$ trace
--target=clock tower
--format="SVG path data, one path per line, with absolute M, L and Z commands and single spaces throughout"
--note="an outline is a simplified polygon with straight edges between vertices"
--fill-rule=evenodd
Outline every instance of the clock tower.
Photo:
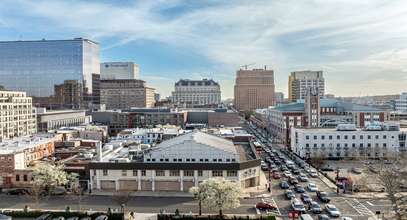
M 305 112 L 307 119 L 307 127 L 320 127 L 320 99 L 319 95 L 318 88 L 307 88 L 305 91 Z

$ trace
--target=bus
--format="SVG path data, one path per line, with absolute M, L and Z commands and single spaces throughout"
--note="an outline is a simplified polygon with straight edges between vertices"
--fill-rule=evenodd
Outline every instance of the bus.
M 253 142 L 253 144 L 255 147 L 257 151 L 261 151 L 262 149 L 261 143 L 260 145 L 258 142 Z

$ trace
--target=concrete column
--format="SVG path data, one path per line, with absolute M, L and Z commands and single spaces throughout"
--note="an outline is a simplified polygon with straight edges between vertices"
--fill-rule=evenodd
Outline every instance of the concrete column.
M 212 178 L 212 170 L 209 170 L 209 178 Z
M 155 170 L 152 170 L 152 191 L 155 191 Z
M 195 182 L 195 186 L 198 187 L 198 170 L 194 170 L 194 176 Z
M 181 171 L 180 169 L 180 191 L 183 191 L 183 174 L 184 174 L 182 169 Z
M 240 170 L 237 171 L 238 180 L 240 183 L 241 179 L 240 174 Z
M 96 189 L 100 189 L 101 188 L 100 183 L 99 174 L 100 170 L 97 170 L 96 175 L 96 181 L 97 185 L 96 183 Z
M 262 185 L 261 184 L 261 178 L 260 174 L 261 176 L 261 171 L 260 167 L 261 166 L 257 167 L 258 173 L 258 186 Z
M 141 170 L 137 170 L 138 182 L 138 190 L 141 191 Z
M 119 184 L 119 180 L 115 180 L 115 190 L 119 190 L 120 186 Z

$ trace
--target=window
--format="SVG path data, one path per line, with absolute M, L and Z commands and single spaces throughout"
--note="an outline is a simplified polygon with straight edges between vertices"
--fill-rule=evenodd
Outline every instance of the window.
M 173 161 L 177 161 L 177 159 L 173 159 Z
M 237 176 L 237 171 L 227 171 L 227 176 Z
M 164 161 L 164 159 L 160 159 L 160 161 Z
M 317 140 L 317 136 L 315 134 L 314 136 L 314 140 Z
M 309 136 L 307 134 L 306 139 L 307 140 L 309 140 Z
M 166 162 L 170 161 L 168 160 L 170 159 L 165 159 Z
M 213 159 L 213 161 L 217 161 L 217 159 Z
M 222 176 L 223 176 L 223 171 L 212 171 L 212 176 L 217 176 L 215 177 Z
M 155 157 L 154 159 L 153 157 L 152 161 L 156 161 Z
M 309 148 L 309 144 L 307 142 L 306 147 L 307 148 Z
M 317 144 L 315 142 L 314 144 L 314 148 L 317 148 Z
M 383 135 L 383 139 L 386 139 L 388 137 L 385 135 Z
M 184 176 L 194 176 L 194 171 L 192 170 L 188 170 L 184 171 Z
M 8 159 L 9 162 L 12 162 L 12 158 L 10 156 Z
M 191 159 L 191 161 L 195 161 L 195 159 Z
M 366 136 L 369 137 L 366 139 L 371 139 L 371 135 Z
M 137 176 L 138 175 L 137 170 L 133 170 L 133 176 Z
M 236 160 L 237 159 L 232 159 L 232 162 L 235 162 Z
M 205 160 L 201 159 L 200 158 L 200 162 L 203 162 Z
M 383 143 L 383 147 L 387 147 L 387 144 L 385 143 Z
M 337 139 L 339 140 L 340 139 L 340 135 L 337 135 Z
M 325 138 L 324 134 L 323 136 L 322 134 L 321 139 L 324 140 Z
M 340 152 L 337 152 L 337 157 L 340 157 L 341 156 Z
M 163 170 L 156 170 L 156 176 L 165 176 L 165 171 Z
M 103 176 L 108 176 L 108 170 L 103 170 Z
M 203 176 L 203 171 L 202 170 L 198 170 L 198 176 Z
M 16 175 L 16 181 L 20 181 L 20 175 Z
M 324 148 L 325 146 L 325 144 L 323 142 L 321 145 L 321 148 Z
M 170 176 L 179 176 L 180 174 L 179 170 L 171 170 L 170 172 Z
M 4 160 L 4 157 L 1 157 L 1 161 L 4 162 L 5 158 Z
M 356 144 L 354 143 L 352 143 L 352 147 L 355 148 L 356 146 Z
M 356 138 L 355 135 L 352 135 L 352 139 L 354 140 Z
M 329 139 L 332 140 L 332 135 L 329 135 Z
M 337 148 L 340 148 L 340 144 L 338 142 L 337 144 Z
M 361 142 L 360 147 L 363 147 L 363 143 L 362 144 Z
M 226 159 L 227 162 L 230 162 L 230 159 Z
M 189 160 L 191 159 L 186 159 L 187 162 L 191 161 Z
M 146 176 L 146 170 L 141 170 L 141 176 Z
M 379 135 L 375 135 L 375 139 L 379 139 Z
M 151 161 L 152 160 L 148 158 L 147 161 Z
M 205 159 L 205 162 L 208 162 L 209 160 L 210 159 Z
M 97 171 L 95 170 L 93 170 L 93 175 L 95 176 Z
M 182 159 L 178 159 L 179 162 L 182 162 Z
M 371 143 L 367 143 L 369 144 L 366 146 L 371 147 Z
M 360 135 L 360 139 L 363 139 L 363 135 Z
M 348 144 L 346 142 L 344 146 L 346 148 L 348 148 Z
M 346 135 L 344 135 L 344 139 L 347 140 L 348 138 L 348 136 Z
M 219 162 L 222 162 L 222 159 L 218 159 Z
M 122 176 L 127 176 L 127 170 L 122 170 Z
M 23 178 L 24 181 L 26 182 L 28 178 L 28 176 L 26 175 L 24 175 Z

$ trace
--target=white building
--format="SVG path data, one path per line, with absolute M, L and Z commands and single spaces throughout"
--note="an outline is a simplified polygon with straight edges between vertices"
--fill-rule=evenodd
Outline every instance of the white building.
M 174 91 L 172 93 L 172 102 L 176 103 L 185 102 L 189 102 L 193 104 L 199 105 L 210 104 L 221 104 L 221 94 L 220 85 L 212 79 L 194 80 L 182 79 L 175 83 L 174 87 Z
M 407 128 L 400 128 L 400 125 L 396 123 L 380 122 L 363 128 L 356 128 L 356 125 L 343 124 L 338 126 L 337 128 L 321 127 L 300 128 L 296 127 L 291 128 L 291 135 L 292 139 L 291 144 L 291 149 L 298 155 L 303 158 L 312 157 L 312 151 L 325 152 L 325 156 L 333 158 L 354 157 L 364 155 L 372 157 L 379 156 L 384 156 L 389 152 L 406 152 L 407 149 L 405 144 L 407 131 Z
M 118 134 L 116 135 L 118 136 L 111 139 L 117 140 L 136 141 L 140 141 L 140 143 L 152 143 L 156 141 L 157 140 L 164 140 L 172 138 L 189 131 L 185 131 L 180 128 L 155 128 L 145 129 L 137 128 L 133 128 L 131 129 L 125 129 Z
M 395 108 L 397 111 L 406 112 L 407 112 L 407 92 L 406 92 L 402 93 L 402 94 L 398 100 L 395 100 Z
M 104 63 L 100 63 L 100 78 L 101 80 L 122 79 L 138 79 L 139 77 L 139 65 L 133 62 L 106 62 Z
M 297 101 L 297 99 L 305 99 L 306 94 L 305 91 L 309 88 L 318 88 L 318 91 L 320 99 L 324 99 L 325 83 L 323 75 L 323 71 L 315 71 L 308 70 L 304 71 L 298 71 L 292 72 L 290 76 L 289 77 L 289 86 L 288 84 L 289 90 L 289 98 L 288 102 L 293 103 Z

